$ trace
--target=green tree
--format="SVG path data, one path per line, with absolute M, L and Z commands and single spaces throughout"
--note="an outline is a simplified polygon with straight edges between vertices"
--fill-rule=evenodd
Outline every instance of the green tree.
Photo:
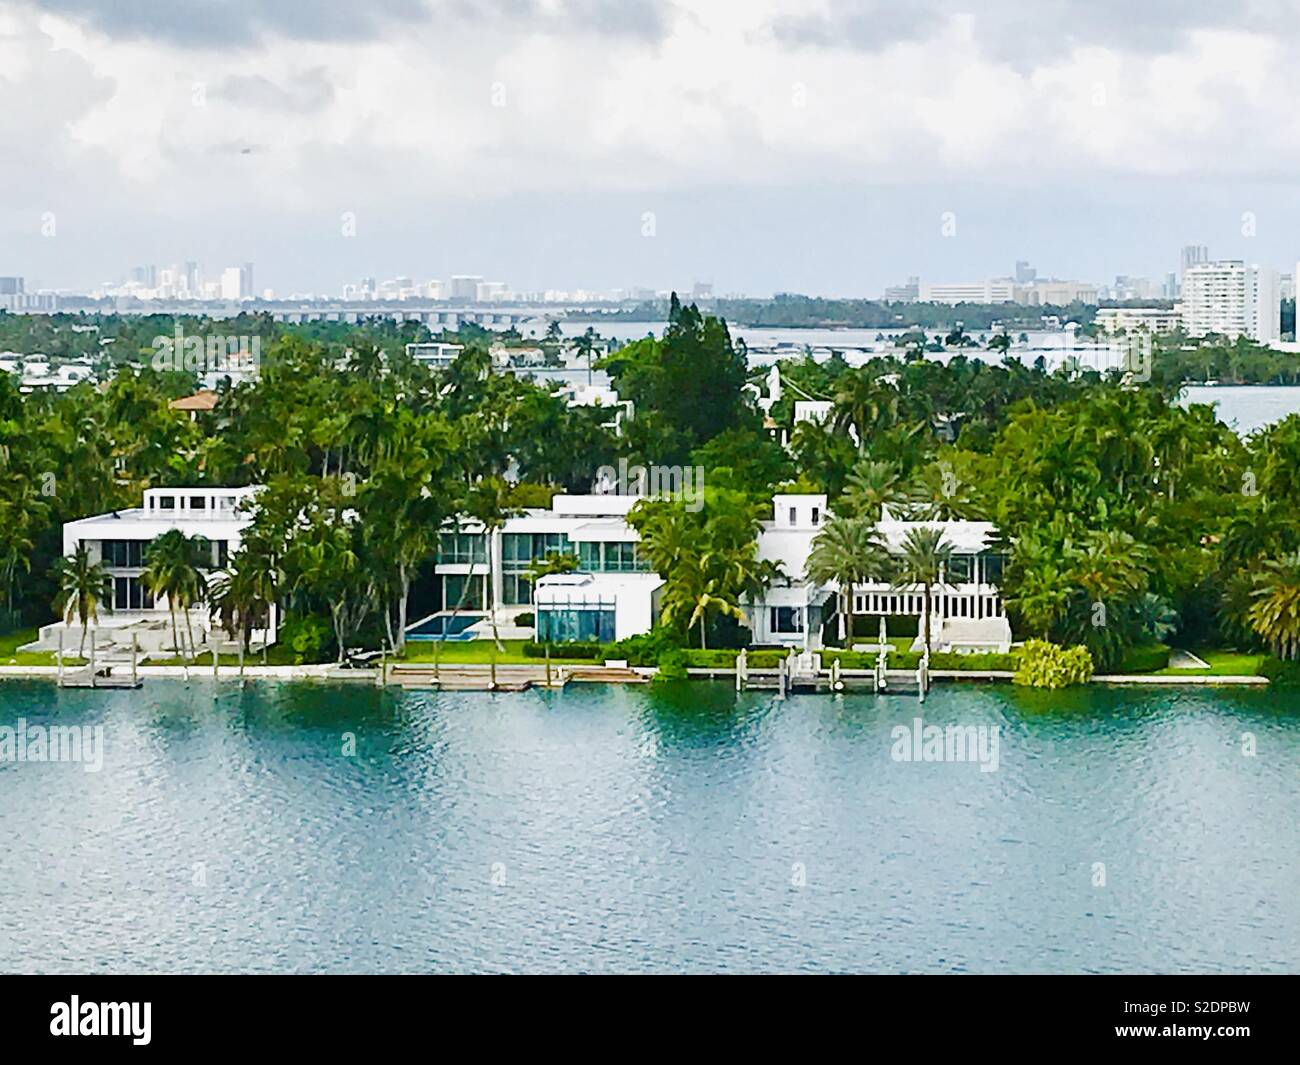
M 1272 649 L 1279 658 L 1293 660 L 1300 657 L 1300 552 L 1277 559 L 1265 560 L 1253 579 L 1254 587 L 1248 617 L 1251 627 Z
M 839 604 L 838 615 L 839 641 L 844 646 L 851 627 L 849 623 L 852 613 L 852 591 L 854 586 L 867 581 L 888 579 L 891 567 L 891 560 L 883 544 L 875 534 L 873 525 L 868 519 L 835 517 L 827 522 L 814 539 L 805 567 L 807 580 L 817 584 L 836 584 Z
M 173 644 L 186 659 L 194 654 L 195 647 L 189 610 L 207 601 L 208 585 L 205 570 L 211 566 L 211 545 L 204 537 L 185 535 L 180 529 L 171 529 L 156 538 L 145 549 L 145 568 L 140 576 L 154 597 L 166 597 L 173 633 Z M 180 638 L 177 621 L 178 610 L 184 615 L 189 652 Z
M 55 570 L 58 587 L 58 594 L 54 605 L 66 626 L 74 615 L 80 621 L 81 633 L 78 656 L 84 658 L 87 632 L 91 619 L 98 625 L 98 609 L 106 590 L 108 574 L 102 565 L 91 560 L 86 542 L 78 542 L 72 555 L 58 559 Z
M 926 526 L 910 529 L 904 539 L 901 552 L 896 560 L 895 587 L 900 588 L 919 585 L 923 590 L 923 638 L 926 651 L 931 649 L 932 590 L 941 578 L 953 552 L 952 547 L 946 542 L 942 528 Z

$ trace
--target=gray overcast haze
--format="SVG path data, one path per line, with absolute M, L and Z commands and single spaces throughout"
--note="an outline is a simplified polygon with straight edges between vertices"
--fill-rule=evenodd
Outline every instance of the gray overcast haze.
M 0 1 L 0 272 L 67 289 L 120 280 L 132 265 L 197 260 L 210 268 L 253 260 L 259 288 L 333 293 L 358 276 L 436 278 L 467 272 L 507 281 L 514 290 L 682 286 L 708 279 L 722 292 L 872 296 L 909 274 L 958 281 L 1010 273 L 1014 259 L 1029 258 L 1042 274 L 1110 281 L 1117 272 L 1163 278 L 1185 242 L 1290 271 L 1300 253 L 1300 6 L 1296 3 L 920 1 L 909 3 L 767 0 L 667 4 L 640 0 L 349 0 Z M 940 235 L 944 212 L 955 214 L 956 235 Z M 343 235 L 345 213 L 355 217 L 356 236 Z

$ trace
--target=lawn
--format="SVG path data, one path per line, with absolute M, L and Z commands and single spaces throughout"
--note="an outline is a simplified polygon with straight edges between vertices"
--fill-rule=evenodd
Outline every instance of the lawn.
M 39 632 L 36 628 L 28 628 L 0 635 L 0 665 L 41 666 L 52 666 L 56 664 L 56 655 L 52 652 L 19 652 L 16 648 L 36 640 Z M 75 644 L 64 658 L 65 664 L 76 664 L 78 660 L 70 654 L 76 650 Z
M 1168 668 L 1157 671 L 1155 675 L 1190 676 L 1257 675 L 1260 666 L 1267 656 L 1262 654 L 1213 649 L 1197 649 L 1192 652 L 1210 665 L 1208 669 L 1180 669 Z

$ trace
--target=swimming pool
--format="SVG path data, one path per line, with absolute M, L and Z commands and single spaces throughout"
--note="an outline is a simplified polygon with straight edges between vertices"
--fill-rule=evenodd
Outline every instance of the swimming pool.
M 475 639 L 475 634 L 467 631 L 482 618 L 477 615 L 432 615 L 408 627 L 406 634 L 408 640 L 445 641 L 468 641 Z

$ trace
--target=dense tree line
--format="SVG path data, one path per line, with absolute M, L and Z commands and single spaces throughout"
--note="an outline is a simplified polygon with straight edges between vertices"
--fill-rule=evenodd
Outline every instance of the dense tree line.
M 338 646 L 401 646 L 411 590 L 438 552 L 438 531 L 464 514 L 493 529 L 524 506 L 544 505 L 555 491 L 590 491 L 597 468 L 619 461 L 700 465 L 709 486 L 699 512 L 662 502 L 634 514 L 647 554 L 668 578 L 666 626 L 708 645 L 740 637 L 737 614 L 743 597 L 779 576 L 753 554 L 753 537 L 776 489 L 826 492 L 834 518 L 814 553 L 818 580 L 881 576 L 924 584 L 936 581 L 947 550 L 943 541 L 910 543 L 905 559 L 884 560 L 871 530 L 885 508 L 917 518 L 987 518 L 1000 528 L 1007 560 L 1003 589 L 1017 634 L 1086 645 L 1100 667 L 1115 663 L 1133 645 L 1160 639 L 1266 647 L 1289 657 L 1300 652 L 1300 419 L 1295 415 L 1244 442 L 1214 418 L 1210 407 L 1180 407 L 1175 397 L 1193 351 L 1162 345 L 1151 381 L 1025 365 L 994 351 L 960 351 L 942 363 L 913 348 L 857 366 L 802 357 L 781 362 L 784 395 L 766 414 L 757 404 L 767 371 L 751 369 L 724 321 L 673 302 L 666 334 L 615 350 L 601 362 L 637 414 L 617 436 L 604 408 L 570 407 L 550 389 L 493 368 L 482 331 L 463 330 L 464 354 L 437 372 L 405 359 L 404 344 L 420 327 L 329 322 L 285 329 L 270 323 L 259 381 L 223 388 L 216 408 L 190 419 L 167 404 L 195 388 L 194 378 L 125 359 L 112 374 L 61 393 L 20 394 L 15 378 L 0 374 L 0 568 L 4 603 L 37 621 L 81 598 L 90 577 L 59 559 L 63 521 L 136 505 L 146 486 L 267 485 L 248 543 L 219 587 L 198 590 L 233 628 L 246 633 L 274 600 L 299 617 L 321 618 Z M 150 350 L 149 332 L 175 324 L 134 320 L 105 327 L 120 352 Z M 173 578 L 189 549 L 179 544 L 150 562 L 160 583 Z M 830 403 L 826 421 L 793 423 L 793 403 L 801 397 Z

